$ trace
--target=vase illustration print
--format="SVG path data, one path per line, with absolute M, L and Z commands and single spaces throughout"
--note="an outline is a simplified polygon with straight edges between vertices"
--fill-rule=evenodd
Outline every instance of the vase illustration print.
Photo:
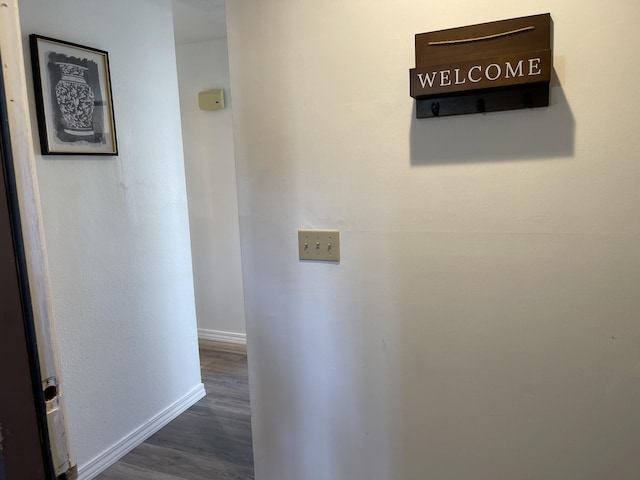
M 90 85 L 86 82 L 84 75 L 88 68 L 76 64 L 61 62 L 56 62 L 60 70 L 62 76 L 55 87 L 56 100 L 63 119 L 64 132 L 69 135 L 75 136 L 79 139 L 94 136 L 93 119 L 93 115 L 95 95 Z

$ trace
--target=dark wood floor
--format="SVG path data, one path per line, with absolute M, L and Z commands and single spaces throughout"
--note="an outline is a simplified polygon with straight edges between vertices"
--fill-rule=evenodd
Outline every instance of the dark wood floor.
M 246 347 L 215 342 L 200 341 L 200 350 L 203 382 L 208 395 L 100 475 L 98 480 L 250 480 L 254 479 L 246 352 Z

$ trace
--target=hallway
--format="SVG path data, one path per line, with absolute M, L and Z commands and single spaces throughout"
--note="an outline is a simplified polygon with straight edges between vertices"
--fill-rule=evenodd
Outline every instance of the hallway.
M 246 346 L 207 341 L 200 341 L 200 352 L 203 382 L 208 395 L 96 478 L 103 480 L 249 480 L 254 479 L 246 352 Z

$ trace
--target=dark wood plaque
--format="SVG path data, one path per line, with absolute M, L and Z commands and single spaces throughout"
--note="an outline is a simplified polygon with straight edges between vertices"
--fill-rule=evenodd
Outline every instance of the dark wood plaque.
M 551 43 L 552 25 L 550 13 L 420 34 L 415 36 L 416 54 L 416 68 L 410 70 L 410 95 L 417 100 L 417 118 L 548 106 L 549 85 L 553 68 Z

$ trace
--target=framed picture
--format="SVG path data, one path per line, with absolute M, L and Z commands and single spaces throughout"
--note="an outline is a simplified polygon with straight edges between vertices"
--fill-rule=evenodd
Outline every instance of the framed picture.
M 33 68 L 34 84 L 41 149 L 43 155 L 117 155 L 116 131 L 111 88 L 108 52 L 33 34 L 30 37 L 31 56 Z

